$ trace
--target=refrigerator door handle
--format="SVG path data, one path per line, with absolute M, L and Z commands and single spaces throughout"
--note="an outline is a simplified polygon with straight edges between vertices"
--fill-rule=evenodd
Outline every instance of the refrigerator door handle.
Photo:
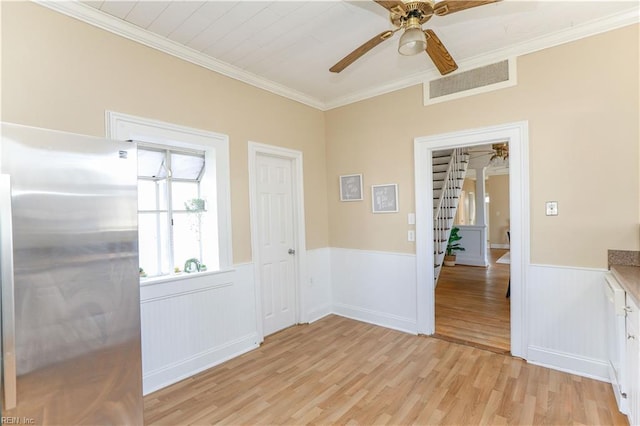
M 2 314 L 2 358 L 3 362 L 2 389 L 4 396 L 4 409 L 10 409 L 15 408 L 17 403 L 17 377 L 15 347 L 15 325 L 14 282 L 13 253 L 11 194 L 11 184 L 9 175 L 3 174 L 0 177 L 0 270 Z

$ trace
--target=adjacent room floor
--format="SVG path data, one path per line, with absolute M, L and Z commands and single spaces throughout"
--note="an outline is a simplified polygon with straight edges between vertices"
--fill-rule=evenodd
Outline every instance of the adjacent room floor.
M 429 337 L 412 335 L 336 316 L 329 316 L 309 325 L 296 326 L 268 337 L 260 348 L 145 397 L 145 423 L 172 425 L 201 424 L 396 424 L 626 424 L 626 418 L 618 411 L 610 384 L 532 365 L 509 356 Z
M 495 262 L 508 250 L 490 249 L 490 264 L 489 268 L 460 265 L 443 268 L 436 289 L 436 336 L 452 341 L 480 347 L 502 353 L 510 353 L 510 300 L 506 296 L 509 280 L 509 265 Z

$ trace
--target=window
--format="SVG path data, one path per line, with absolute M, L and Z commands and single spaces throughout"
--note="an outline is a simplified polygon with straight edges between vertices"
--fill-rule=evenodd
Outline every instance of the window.
M 202 264 L 208 272 L 231 268 L 231 236 L 228 138 L 224 135 L 112 112 L 107 112 L 109 125 L 107 136 L 115 139 L 135 141 L 138 146 L 138 195 L 139 251 L 140 267 L 147 278 L 160 277 L 179 278 L 183 272 L 203 271 Z
M 179 150 L 173 148 L 138 144 L 138 201 L 139 247 L 140 266 L 147 276 L 159 276 L 183 271 L 190 272 L 204 271 L 211 265 L 214 269 L 218 269 L 215 245 L 209 244 L 202 238 L 215 239 L 215 229 L 210 226 L 212 213 L 208 210 L 203 181 L 206 169 L 204 152 Z

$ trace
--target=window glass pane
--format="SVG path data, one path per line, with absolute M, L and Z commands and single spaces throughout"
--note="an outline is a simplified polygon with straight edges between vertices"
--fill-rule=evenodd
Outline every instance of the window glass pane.
M 147 177 L 166 177 L 166 170 L 164 166 L 165 158 L 165 153 L 160 151 L 149 150 L 142 148 L 138 148 L 138 176 Z
M 217 270 L 219 266 L 215 191 L 212 187 L 211 178 L 205 175 L 205 153 L 189 153 L 177 149 L 148 146 L 143 146 L 138 148 L 138 192 L 140 265 L 147 277 L 161 276 L 174 273 L 176 268 L 183 271 L 188 260 L 195 259 L 201 263 L 207 263 L 207 270 Z M 207 211 L 205 202 L 206 194 L 212 197 L 213 206 L 211 211 Z M 166 169 L 167 164 L 171 164 L 171 173 Z M 172 218 L 167 211 L 171 207 Z M 204 179 L 202 186 L 198 179 Z
M 166 178 L 158 181 L 144 180 L 138 180 L 138 210 L 167 210 L 167 183 Z
M 138 210 L 156 210 L 156 185 L 154 181 L 146 180 L 138 180 Z
M 198 182 L 178 182 L 174 181 L 172 184 L 172 207 L 174 211 L 183 211 L 197 209 L 203 206 L 196 201 L 199 198 L 198 193 Z
M 168 218 L 166 213 L 141 213 L 138 215 L 139 221 L 138 227 L 139 251 L 139 258 L 140 266 L 149 277 L 167 274 L 170 272 L 169 257 Z
M 200 237 L 201 234 L 200 229 L 201 214 L 193 213 L 174 213 L 173 230 L 175 266 L 183 270 L 187 260 L 194 258 L 201 262 Z
M 172 177 L 179 179 L 191 179 L 195 180 L 199 178 L 204 166 L 204 156 L 199 156 L 176 153 L 171 153 L 171 161 Z

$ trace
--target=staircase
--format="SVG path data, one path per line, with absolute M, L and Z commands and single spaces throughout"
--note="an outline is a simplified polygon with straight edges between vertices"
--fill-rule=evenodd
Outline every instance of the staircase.
M 433 169 L 434 241 L 434 269 L 436 286 L 442 266 L 448 241 L 453 224 L 463 183 L 469 162 L 469 155 L 466 148 L 458 148 L 451 150 L 433 152 L 432 160 Z

